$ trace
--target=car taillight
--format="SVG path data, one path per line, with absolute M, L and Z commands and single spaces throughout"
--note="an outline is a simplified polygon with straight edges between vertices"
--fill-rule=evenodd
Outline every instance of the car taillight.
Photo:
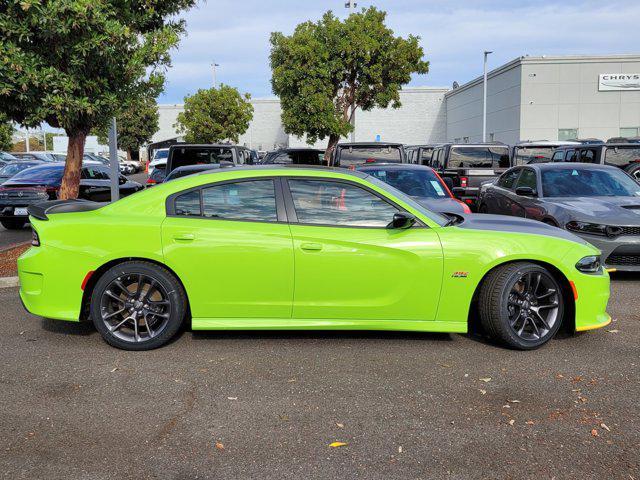
M 32 236 L 31 245 L 34 246 L 40 246 L 40 241 L 39 236 L 36 230 L 32 227 Z
M 153 179 L 150 177 L 149 177 L 146 182 L 148 184 L 156 184 L 157 182 Z
M 468 178 L 466 177 L 460 177 L 460 186 L 464 188 L 466 188 L 468 185 Z
M 375 163 L 375 159 L 371 158 L 367 158 L 365 161 L 365 163 Z

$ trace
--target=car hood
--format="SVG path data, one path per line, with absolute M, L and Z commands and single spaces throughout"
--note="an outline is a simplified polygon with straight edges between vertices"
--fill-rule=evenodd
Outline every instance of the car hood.
M 640 225 L 640 197 L 624 197 L 561 197 L 544 199 L 547 203 L 555 205 L 561 208 L 566 209 L 573 220 L 601 223 L 605 223 L 611 225 Z
M 465 214 L 460 216 L 465 220 L 455 226 L 468 229 L 497 231 L 515 233 L 534 234 L 554 237 L 582 244 L 588 244 L 585 240 L 567 231 L 538 221 L 515 217 L 501 215 L 479 214 Z
M 415 201 L 429 210 L 440 213 L 450 213 L 461 214 L 465 213 L 464 205 L 457 200 L 450 198 L 440 198 L 418 197 L 412 197 Z

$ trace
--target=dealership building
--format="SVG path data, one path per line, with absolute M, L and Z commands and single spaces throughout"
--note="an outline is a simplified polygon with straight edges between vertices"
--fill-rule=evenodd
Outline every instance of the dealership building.
M 600 138 L 640 136 L 640 55 L 608 55 L 598 56 L 523 56 L 490 71 L 487 83 L 487 139 L 511 144 L 526 140 L 565 140 L 571 138 Z M 406 87 L 400 93 L 402 108 L 356 111 L 354 141 L 394 141 L 410 144 L 453 142 L 468 143 L 482 141 L 482 115 L 483 77 L 479 76 L 469 82 L 451 87 Z M 261 151 L 284 146 L 306 146 L 305 140 L 285 133 L 280 121 L 281 108 L 278 98 L 253 99 L 254 117 L 249 129 L 240 139 L 239 143 Z M 182 105 L 160 105 L 160 129 L 152 140 L 159 141 L 177 137 L 174 126 L 177 114 L 182 110 Z

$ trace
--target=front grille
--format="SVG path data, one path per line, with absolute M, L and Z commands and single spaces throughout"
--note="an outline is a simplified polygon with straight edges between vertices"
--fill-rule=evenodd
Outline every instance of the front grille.
M 640 266 L 640 255 L 630 255 L 612 254 L 607 258 L 606 263 L 607 265 L 626 266 Z
M 640 226 L 624 226 L 620 227 L 621 231 L 620 235 L 633 236 L 640 236 Z

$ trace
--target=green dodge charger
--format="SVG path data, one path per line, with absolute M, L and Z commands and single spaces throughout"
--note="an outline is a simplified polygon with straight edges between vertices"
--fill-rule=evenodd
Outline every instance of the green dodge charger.
M 169 182 L 106 205 L 81 201 L 52 201 L 29 207 L 34 245 L 18 259 L 21 298 L 29 313 L 55 319 L 77 321 L 91 319 L 108 344 L 131 351 L 157 348 L 172 339 L 186 319 L 194 330 L 320 329 L 387 330 L 466 333 L 473 326 L 510 348 L 531 349 L 544 345 L 561 327 L 578 332 L 608 325 L 609 277 L 600 264 L 599 250 L 572 234 L 539 222 L 492 215 L 441 215 L 427 210 L 399 191 L 362 172 L 308 167 L 250 167 L 213 170 Z

